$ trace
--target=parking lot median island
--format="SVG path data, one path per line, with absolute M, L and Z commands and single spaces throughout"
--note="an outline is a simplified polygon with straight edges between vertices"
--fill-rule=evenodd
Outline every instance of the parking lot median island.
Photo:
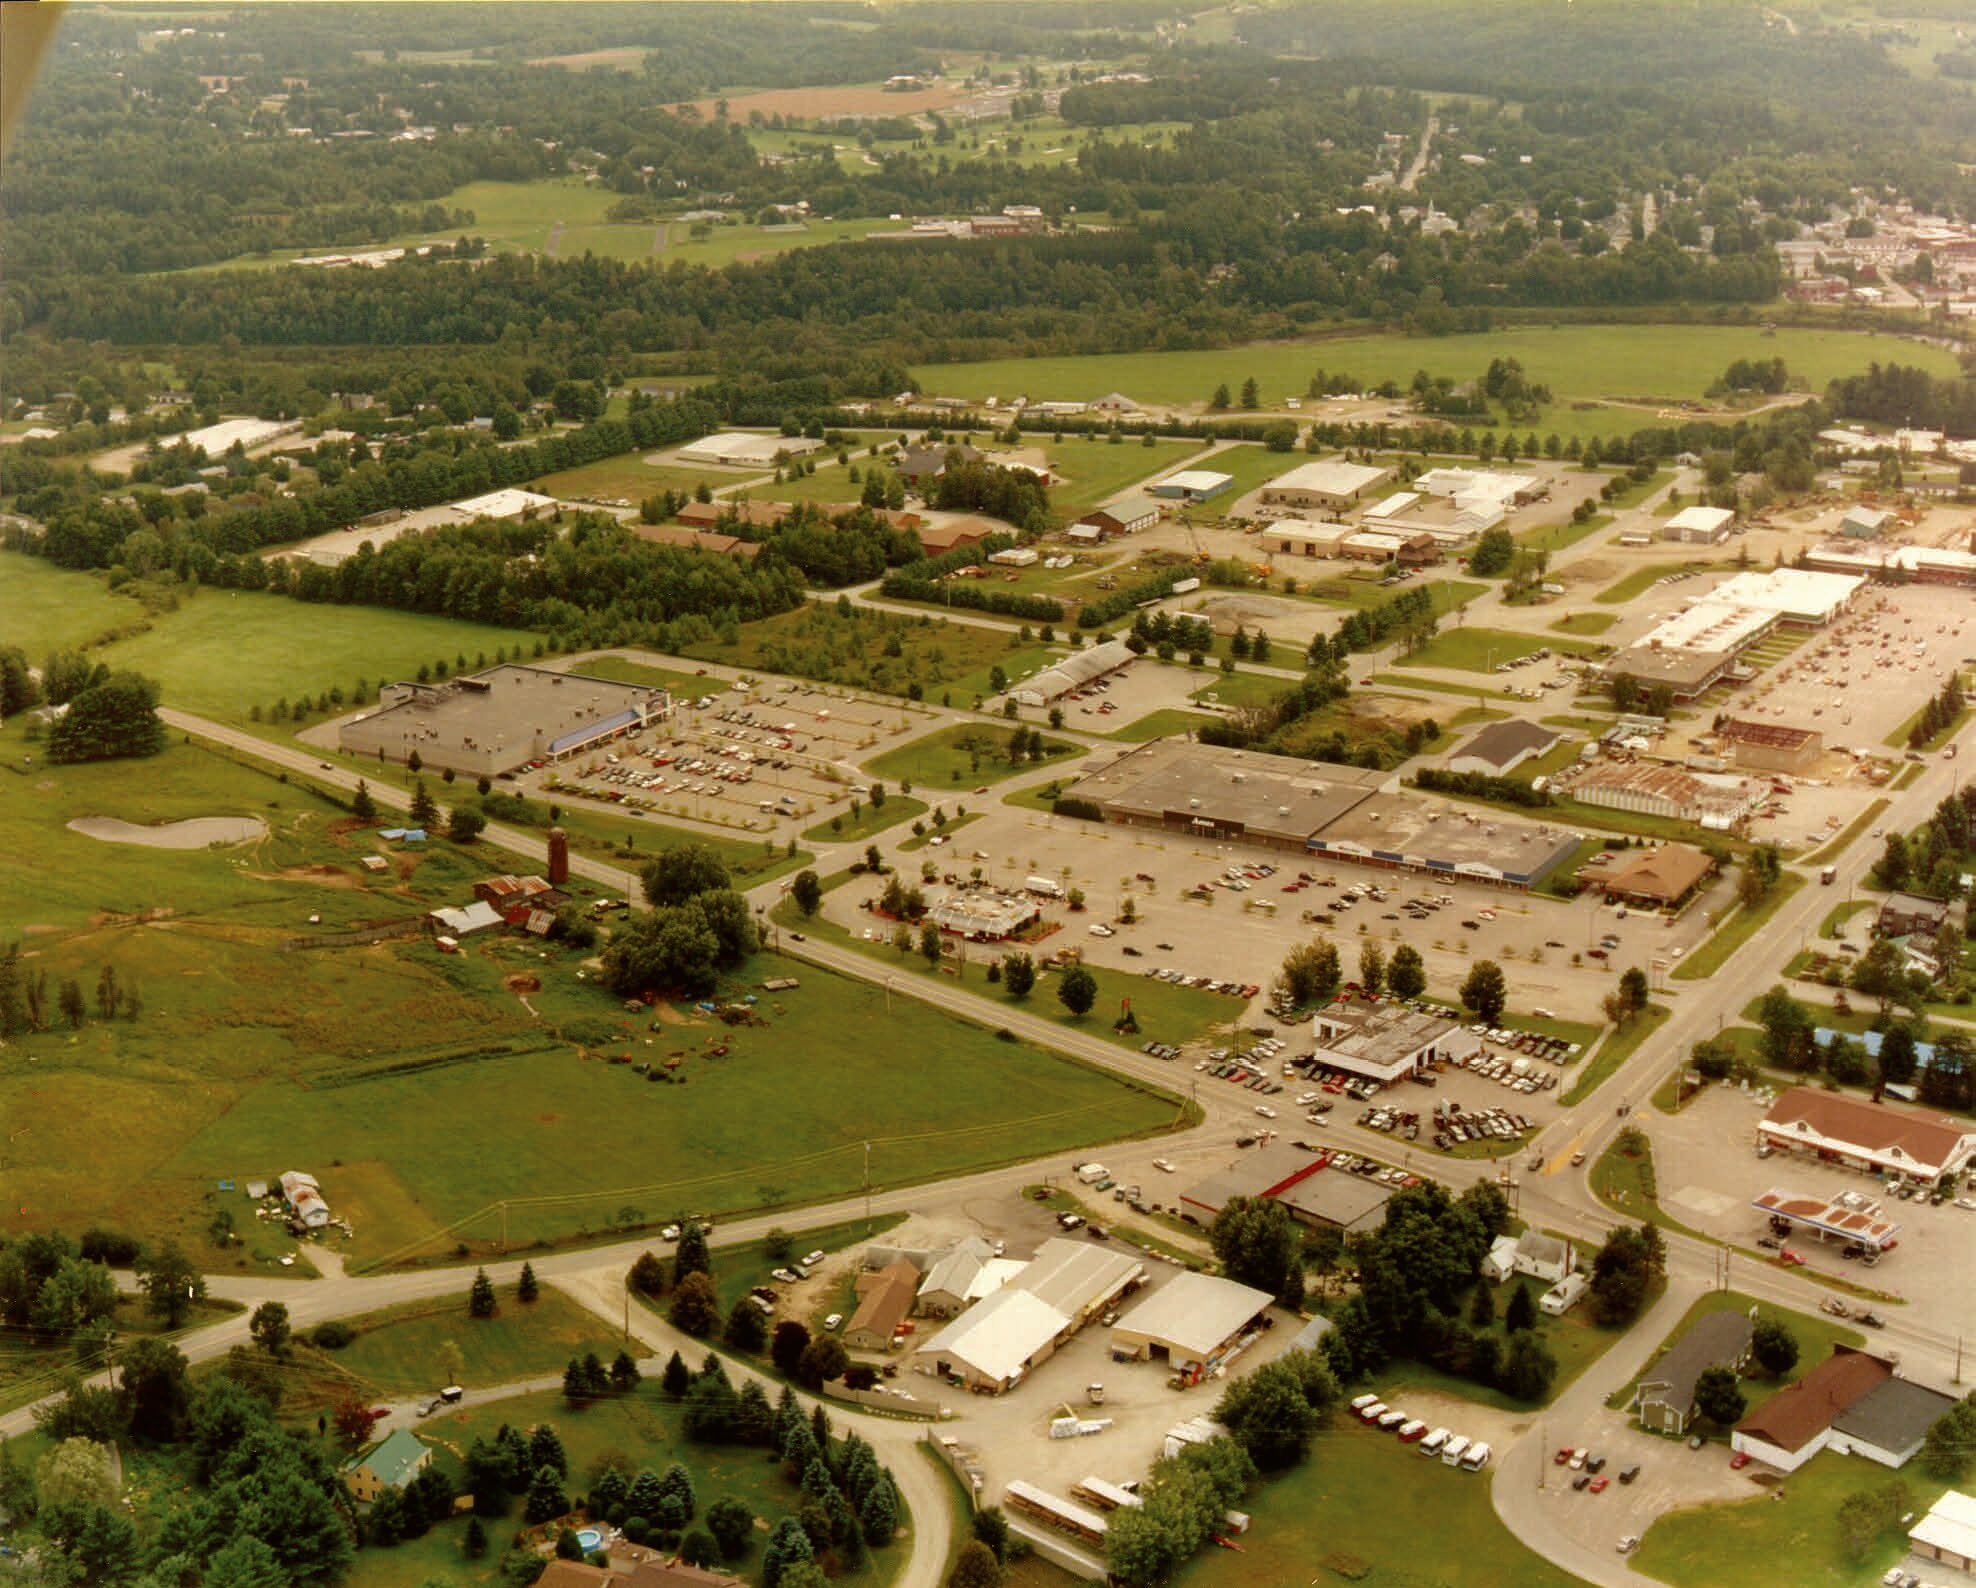
M 1738 906 L 1727 920 L 1700 946 L 1684 958 L 1671 974 L 1678 980 L 1706 979 L 1722 968 L 1733 955 L 1756 935 L 1805 884 L 1805 878 L 1794 872 L 1786 871 L 1754 909 Z

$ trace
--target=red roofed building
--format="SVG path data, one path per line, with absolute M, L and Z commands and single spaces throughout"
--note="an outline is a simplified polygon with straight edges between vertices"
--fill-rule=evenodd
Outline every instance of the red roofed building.
M 1732 1433 L 1732 1448 L 1787 1473 L 1795 1470 L 1828 1444 L 1834 1421 L 1894 1376 L 1891 1362 L 1839 1344 L 1832 1355 L 1742 1420 Z
M 1785 1091 L 1758 1125 L 1758 1144 L 1813 1155 L 1821 1161 L 1835 1162 L 1876 1174 L 1894 1173 L 1930 1182 L 1960 1170 L 1976 1156 L 1976 1123 L 1944 1114 L 1920 1113 L 1803 1086 Z

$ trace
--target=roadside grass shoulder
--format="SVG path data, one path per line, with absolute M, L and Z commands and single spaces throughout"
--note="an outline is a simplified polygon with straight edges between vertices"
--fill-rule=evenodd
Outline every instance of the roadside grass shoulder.
M 1439 632 L 1423 648 L 1407 656 L 1396 658 L 1394 665 L 1404 668 L 1437 668 L 1482 673 L 1490 672 L 1495 664 L 1519 660 L 1546 647 L 1547 642 L 1537 637 L 1501 630 L 1463 628 Z M 1548 643 L 1548 648 L 1560 655 L 1589 655 L 1598 648 L 1590 643 L 1562 638 Z
M 1336 1414 L 1318 1435 L 1310 1456 L 1296 1468 L 1263 1484 L 1243 1505 L 1254 1521 L 1238 1553 L 1208 1548 L 1195 1555 L 1174 1578 L 1178 1588 L 1245 1588 L 1257 1584 L 1297 1584 L 1346 1580 L 1318 1568 L 1335 1561 L 1355 1579 L 1404 1587 L 1458 1582 L 1464 1588 L 1569 1588 L 1578 1581 L 1525 1547 L 1496 1517 L 1488 1497 L 1493 1475 L 1464 1474 L 1420 1457 L 1415 1447 L 1363 1427 L 1347 1414 Z M 1404 1527 L 1399 1518 L 1431 1518 L 1431 1525 Z
M 1552 631 L 1580 637 L 1596 637 L 1606 632 L 1620 620 L 1617 614 L 1582 611 L 1568 613 L 1549 625 Z
M 1707 560 L 1677 562 L 1656 562 L 1638 568 L 1599 592 L 1594 598 L 1596 602 L 1606 605 L 1623 605 L 1639 597 L 1670 574 L 1724 571 L 1730 568 L 1731 564 Z
M 1750 941 L 1805 884 L 1804 876 L 1787 870 L 1754 910 L 1737 905 L 1726 921 L 1703 943 L 1687 955 L 1673 971 L 1673 978 L 1680 980 L 1707 979 L 1721 969 L 1740 948 Z
M 912 783 L 915 794 L 934 796 L 947 789 L 964 795 L 979 785 L 989 785 L 1081 752 L 1071 742 L 1045 737 L 1045 761 L 1013 764 L 1006 758 L 1011 730 L 986 722 L 949 725 L 864 762 L 864 769 L 896 784 Z
M 1560 1097 L 1560 1106 L 1571 1107 L 1593 1092 L 1622 1067 L 1668 1018 L 1670 1011 L 1664 1006 L 1652 1003 L 1643 1014 L 1637 1015 L 1622 1028 L 1609 1030 L 1598 1048 Z
M 890 793 L 881 806 L 874 806 L 869 799 L 862 800 L 856 812 L 847 809 L 804 830 L 803 838 L 813 843 L 862 842 L 876 834 L 925 814 L 930 807 L 919 798 Z

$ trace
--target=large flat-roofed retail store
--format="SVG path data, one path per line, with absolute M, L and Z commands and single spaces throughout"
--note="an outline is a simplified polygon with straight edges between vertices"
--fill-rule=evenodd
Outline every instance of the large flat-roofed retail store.
M 436 684 L 397 682 L 383 686 L 378 706 L 347 721 L 338 730 L 340 749 L 402 764 L 416 751 L 422 765 L 470 776 L 497 775 L 533 761 L 562 759 L 667 718 L 672 708 L 667 690 L 508 663 Z

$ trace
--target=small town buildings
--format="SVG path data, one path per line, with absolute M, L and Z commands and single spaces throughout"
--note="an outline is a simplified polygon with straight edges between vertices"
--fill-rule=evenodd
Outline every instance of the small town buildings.
M 1665 1434 L 1684 1436 L 1695 1415 L 1695 1385 L 1705 1369 L 1719 1365 L 1739 1372 L 1749 1360 L 1753 1328 L 1750 1316 L 1731 1310 L 1705 1314 L 1643 1375 L 1636 1390 L 1634 1404 L 1644 1428 Z
M 1671 516 L 1662 527 L 1663 540 L 1684 543 L 1714 545 L 1723 543 L 1730 537 L 1735 515 L 1730 509 L 1697 505 L 1686 508 Z
M 1893 513 L 1884 509 L 1856 505 L 1846 510 L 1839 527 L 1839 533 L 1845 538 L 1876 539 L 1897 522 Z
M 884 1350 L 890 1347 L 901 1323 L 910 1315 L 920 1287 L 920 1273 L 910 1262 L 900 1259 L 877 1271 L 860 1274 L 856 1282 L 860 1303 L 845 1328 L 843 1339 L 848 1347 L 869 1350 Z
M 1052 1239 L 1001 1288 L 972 1306 L 916 1349 L 913 1360 L 920 1370 L 951 1379 L 978 1393 L 999 1393 L 1014 1386 L 1083 1327 L 1145 1282 L 1145 1270 L 1136 1254 L 1104 1245 Z
M 1932 936 L 1938 933 L 1948 920 L 1950 908 L 1947 902 L 1905 892 L 1892 892 L 1882 901 L 1875 918 L 1874 931 L 1877 936 L 1891 938 L 1904 937 L 1917 934 Z
M 1908 1539 L 1913 1552 L 1937 1563 L 1969 1573 L 1976 1573 L 1976 1497 L 1952 1489 L 1944 1493 L 1921 1520 L 1910 1529 Z
M 1729 830 L 1757 809 L 1767 796 L 1765 784 L 1728 775 L 1692 772 L 1680 768 L 1646 763 L 1600 762 L 1584 770 L 1570 788 L 1571 796 L 1585 804 L 1671 817 L 1692 822 L 1711 830 Z
M 1893 1174 L 1930 1182 L 1964 1169 L 1976 1155 L 1976 1122 L 1949 1115 L 1908 1110 L 1811 1087 L 1791 1087 L 1780 1096 L 1757 1126 L 1759 1146 L 1808 1154 L 1823 1162 L 1834 1163 L 1876 1174 Z
M 1516 1236 L 1503 1235 L 1496 1238 L 1480 1266 L 1483 1276 L 1498 1284 L 1520 1276 L 1535 1278 L 1548 1286 L 1557 1284 L 1577 1271 L 1577 1254 L 1572 1242 L 1531 1228 Z
M 964 887 L 932 902 L 925 917 L 943 932 L 951 932 L 971 942 L 1000 942 L 1012 937 L 1040 921 L 1041 911 L 1036 899 L 1026 894 L 1005 892 L 991 887 Z
M 408 1430 L 401 1428 L 393 1431 L 375 1446 L 353 1458 L 343 1469 L 343 1477 L 354 1498 L 361 1503 L 374 1502 L 386 1488 L 402 1489 L 431 1462 L 431 1449 Z
M 708 551 L 720 555 L 753 560 L 762 550 L 761 544 L 730 534 L 678 526 L 631 523 L 626 526 L 635 537 L 648 543 Z
M 991 1293 L 1000 1283 L 976 1293 L 975 1287 L 994 1258 L 993 1247 L 981 1237 L 969 1236 L 957 1242 L 942 1255 L 929 1264 L 919 1282 L 915 1309 L 922 1317 L 952 1317 L 964 1310 L 971 1302 Z
M 1976 553 L 1956 547 L 1930 547 L 1911 545 L 1868 544 L 1844 540 L 1812 549 L 1804 555 L 1807 566 L 1813 569 L 1880 579 L 1888 582 L 1944 585 L 1962 588 L 1976 583 Z
M 1624 850 L 1588 864 L 1578 872 L 1579 888 L 1596 887 L 1608 901 L 1666 910 L 1684 902 L 1717 871 L 1715 859 L 1696 847 L 1678 843 L 1665 843 L 1652 850 Z
M 1514 718 L 1486 725 L 1449 760 L 1448 769 L 1455 772 L 1473 772 L 1503 777 L 1528 759 L 1545 754 L 1563 738 L 1558 731 L 1524 719 Z
M 279 1182 L 283 1198 L 295 1221 L 310 1229 L 322 1228 L 330 1222 L 330 1209 L 322 1195 L 318 1181 L 311 1175 L 296 1171 L 282 1173 Z
M 1019 703 L 1035 706 L 1046 705 L 1090 684 L 1119 672 L 1136 659 L 1136 654 L 1124 641 L 1112 640 L 1075 651 L 1059 662 L 1018 683 L 1008 693 Z
M 491 905 L 505 917 L 507 912 L 518 907 L 532 907 L 554 891 L 548 882 L 539 876 L 520 877 L 503 874 L 480 878 L 473 886 L 474 897 Z
M 1041 553 L 1033 546 L 1007 547 L 989 554 L 986 560 L 992 565 L 1017 568 L 1033 566 L 1041 560 Z
M 1157 522 L 1160 510 L 1158 503 L 1149 497 L 1135 494 L 1103 507 L 1095 508 L 1081 516 L 1066 533 L 1073 539 L 1109 540 L 1150 527 Z M 1095 532 L 1092 536 L 1080 536 L 1075 532 L 1081 528 L 1087 528 Z
M 763 469 L 775 467 L 778 463 L 822 450 L 823 442 L 819 439 L 770 433 L 729 431 L 711 435 L 680 448 L 676 457 L 684 464 Z
M 1182 470 L 1146 488 L 1151 496 L 1174 499 L 1190 504 L 1204 502 L 1230 489 L 1234 483 L 1231 475 L 1208 470 Z
M 480 932 L 499 928 L 505 924 L 505 916 L 497 909 L 483 900 L 476 900 L 463 907 L 442 907 L 427 913 L 427 920 L 431 930 L 438 934 L 457 940 Z
M 1132 399 L 1117 391 L 1112 391 L 1099 399 L 1091 405 L 1097 411 L 1105 413 L 1137 413 L 1141 406 Z
M 1729 748 L 1734 764 L 1748 769 L 1775 772 L 1802 773 L 1814 765 L 1825 748 L 1821 731 L 1800 727 L 1726 717 L 1716 721 L 1714 733 Z
M 1112 1357 L 1167 1362 L 1178 1368 L 1211 1369 L 1261 1318 L 1273 1299 L 1264 1291 L 1223 1278 L 1182 1271 L 1125 1314 L 1111 1331 Z
M 1403 567 L 1429 566 L 1441 560 L 1441 546 L 1436 536 L 1423 529 L 1406 531 L 1378 531 L 1361 529 L 1339 539 L 1336 555 L 1352 560 L 1373 563 L 1393 562 Z
M 1711 600 L 1773 612 L 1786 625 L 1807 628 L 1825 627 L 1848 610 L 1866 582 L 1858 576 L 1787 567 L 1763 571 L 1748 571 L 1731 577 L 1711 592 Z
M 1316 1062 L 1321 1067 L 1340 1070 L 1387 1086 L 1439 1063 L 1466 1058 L 1481 1048 L 1480 1038 L 1459 1023 L 1396 1003 L 1363 1003 L 1354 1001 L 1333 1004 L 1313 1016 Z
M 792 510 L 791 504 L 765 501 L 717 499 L 707 502 L 694 501 L 684 504 L 674 515 L 678 523 L 696 529 L 714 529 L 725 522 L 759 528 L 770 528 L 780 523 Z
M 1271 522 L 1259 534 L 1258 547 L 1267 556 L 1299 556 L 1307 558 L 1331 558 L 1339 556 L 1342 542 L 1355 532 L 1347 524 L 1333 522 L 1288 519 Z
M 940 556 L 947 552 L 980 543 L 991 535 L 1012 533 L 1008 525 L 973 516 L 952 516 L 938 523 L 930 521 L 920 524 L 916 531 L 923 547 L 929 556 Z
M 1824 1449 L 1857 1455 L 1898 1470 L 1919 1451 L 1930 1427 L 1955 1404 L 1951 1397 L 1900 1377 L 1894 1361 L 1843 1345 L 1835 1345 L 1833 1354 L 1739 1423 L 1732 1436 L 1732 1447 L 1788 1474 Z
M 901 452 L 893 459 L 896 472 L 909 483 L 917 487 L 938 477 L 953 463 L 970 463 L 983 461 L 985 455 L 978 449 L 967 443 L 926 444 Z
M 1393 1188 L 1376 1180 L 1326 1171 L 1323 1161 L 1275 1141 L 1243 1153 L 1218 1173 L 1184 1190 L 1178 1203 L 1183 1220 L 1207 1226 L 1226 1204 L 1240 1197 L 1263 1198 L 1284 1206 L 1294 1221 L 1308 1228 L 1348 1234 L 1361 1233 L 1378 1225 Z
M 1392 480 L 1392 468 L 1354 464 L 1339 458 L 1302 464 L 1271 481 L 1262 488 L 1259 499 L 1263 506 L 1341 512 L 1358 503 L 1366 493 Z

